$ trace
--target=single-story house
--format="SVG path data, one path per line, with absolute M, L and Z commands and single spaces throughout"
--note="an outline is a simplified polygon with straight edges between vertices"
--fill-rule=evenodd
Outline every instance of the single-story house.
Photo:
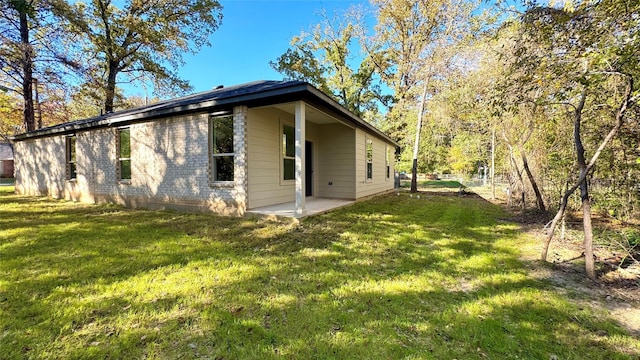
M 382 132 L 353 114 L 328 96 L 308 83 L 299 81 L 259 81 L 228 87 L 218 87 L 213 90 L 149 105 L 40 129 L 13 137 L 15 155 L 16 189 L 19 194 L 54 197 L 93 203 L 113 202 L 132 207 L 201 209 L 226 214 L 243 215 L 247 210 L 282 203 L 291 203 L 296 217 L 305 216 L 307 197 L 354 200 L 392 190 L 394 186 L 394 156 L 398 144 Z
M 0 142 L 0 178 L 14 178 L 14 161 L 13 148 L 11 144 L 7 142 Z

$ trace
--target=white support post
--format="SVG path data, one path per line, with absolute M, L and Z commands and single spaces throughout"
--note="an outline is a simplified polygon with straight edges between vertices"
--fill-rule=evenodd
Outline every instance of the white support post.
M 306 216 L 305 191 L 305 136 L 306 132 L 305 125 L 306 120 L 305 117 L 306 110 L 304 101 L 299 101 L 295 107 L 295 183 L 296 201 L 295 216 L 298 217 Z

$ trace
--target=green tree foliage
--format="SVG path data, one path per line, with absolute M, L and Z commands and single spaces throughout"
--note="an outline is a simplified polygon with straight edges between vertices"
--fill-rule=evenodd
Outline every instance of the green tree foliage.
M 31 33 L 30 29 L 31 25 L 30 19 L 35 18 L 36 12 L 33 2 L 24 0 L 10 0 L 12 1 L 3 2 L 1 6 L 3 27 L 8 35 L 2 36 L 2 66 L 3 72 L 15 83 L 20 85 L 20 90 L 17 90 L 23 95 L 24 103 L 24 126 L 27 131 L 35 130 L 35 124 L 34 107 L 32 95 L 33 71 L 33 59 L 34 55 L 30 37 Z
M 84 70 L 88 86 L 83 90 L 93 92 L 94 97 L 103 99 L 104 111 L 109 112 L 114 110 L 114 100 L 117 94 L 117 84 L 123 82 L 134 82 L 144 78 L 153 81 L 156 94 L 188 91 L 190 87 L 188 82 L 179 78 L 176 73 L 177 67 L 182 64 L 182 53 L 193 52 L 208 44 L 208 38 L 220 25 L 222 18 L 220 2 L 213 0 L 162 0 L 156 1 L 130 0 L 124 1 L 122 6 L 109 0 L 92 0 L 85 3 L 78 2 L 66 8 L 62 13 L 67 20 L 68 29 L 86 39 L 84 51 L 87 66 Z
M 359 52 L 359 42 L 358 35 L 363 32 L 356 8 L 348 14 L 343 14 L 330 20 L 325 13 L 323 22 L 314 27 L 310 33 L 304 32 L 299 36 L 294 37 L 291 42 L 291 47 L 275 61 L 270 63 L 272 67 L 289 79 L 307 81 L 327 93 L 332 95 L 338 102 L 357 115 L 373 123 L 380 106 L 387 104 L 390 99 L 383 94 L 376 77 L 375 68 L 371 58 Z
M 546 258 L 547 251 L 555 226 L 564 214 L 569 196 L 579 187 L 584 220 L 586 272 L 590 278 L 595 278 L 592 243 L 590 182 L 596 161 L 620 130 L 627 116 L 627 111 L 638 103 L 638 46 L 640 39 L 640 4 L 633 4 L 620 0 L 604 0 L 597 2 L 567 2 L 564 8 L 532 6 L 524 14 L 515 53 L 517 58 L 512 75 L 513 80 L 521 85 L 519 94 L 526 94 L 536 90 L 542 92 L 549 106 L 561 106 L 569 113 L 572 121 L 576 164 L 568 190 L 563 195 L 559 210 L 552 224 L 542 257 Z
M 291 42 L 292 48 L 287 49 L 285 53 L 280 56 L 275 62 L 270 62 L 271 67 L 275 70 L 283 74 L 286 79 L 303 81 L 308 82 L 326 92 L 331 92 L 327 84 L 326 75 L 327 69 L 321 63 L 314 53 L 314 46 L 299 37 L 294 37 Z
M 42 103 L 46 109 L 55 99 L 46 96 L 66 87 L 64 79 L 68 74 L 70 70 L 77 68 L 77 63 L 71 58 L 69 49 L 72 44 L 69 33 L 64 32 L 59 25 L 59 20 L 54 14 L 65 2 L 61 0 L 11 0 L 0 2 L 0 83 L 6 91 L 21 95 L 23 102 L 23 129 L 29 131 L 43 125 L 42 116 Z M 39 103 L 34 103 L 34 91 L 38 96 Z
M 440 79 L 445 78 L 456 65 L 456 50 L 464 39 L 469 39 L 470 27 L 474 23 L 472 13 L 477 4 L 472 1 L 446 0 L 418 2 L 402 0 L 374 0 L 378 10 L 378 23 L 376 27 L 376 36 L 372 39 L 368 48 L 376 50 L 372 58 L 384 82 L 394 90 L 396 104 L 400 105 L 391 112 L 389 118 L 395 125 L 396 132 L 406 130 L 406 114 L 404 110 L 412 107 L 419 98 L 417 121 L 414 136 L 411 192 L 417 191 L 417 181 L 418 161 L 420 150 L 420 138 L 428 99 L 438 92 Z M 401 136 L 407 141 L 408 136 Z
M 95 92 L 90 90 L 86 87 L 82 87 L 70 95 L 65 105 L 65 109 L 69 119 L 86 119 L 100 115 L 103 110 L 103 100 L 95 97 Z
M 470 135 L 469 133 L 459 133 L 453 140 L 451 146 L 449 155 L 450 165 L 454 172 L 468 176 L 478 171 L 478 165 L 482 164 L 487 157 L 483 141 L 479 137 Z
M 11 94 L 6 92 L 0 91 L 0 140 L 7 141 L 9 137 L 18 133 L 21 131 L 24 119 L 23 119 L 21 99 L 15 94 Z
M 456 46 L 469 35 L 469 31 L 478 30 L 472 14 L 478 4 L 473 1 L 449 0 L 425 1 L 391 0 L 371 0 L 377 14 L 377 22 L 375 26 L 375 34 L 365 43 L 383 82 L 393 90 L 395 103 L 408 102 L 414 104 L 420 99 L 422 85 L 432 77 L 443 74 L 452 63 L 452 59 L 457 52 Z

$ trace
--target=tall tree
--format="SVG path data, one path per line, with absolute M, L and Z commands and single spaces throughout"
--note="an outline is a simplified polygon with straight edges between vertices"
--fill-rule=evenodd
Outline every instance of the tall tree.
M 525 189 L 521 174 L 524 172 L 534 193 L 538 210 L 545 212 L 546 208 L 543 196 L 539 185 L 532 172 L 527 151 L 527 144 L 531 139 L 538 127 L 538 123 L 542 122 L 545 114 L 540 111 L 540 107 L 533 101 L 526 103 L 522 103 L 510 108 L 516 113 L 504 112 L 501 117 L 501 124 L 500 124 L 502 135 L 509 150 L 511 160 L 516 174 L 519 179 L 522 186 L 522 208 L 525 209 L 526 205 Z M 520 170 L 516 158 L 516 153 L 519 153 L 522 166 L 522 170 Z
M 310 33 L 304 32 L 292 39 L 290 48 L 275 61 L 270 63 L 273 68 L 289 79 L 306 81 L 316 86 L 325 92 L 331 94 L 338 102 L 357 115 L 362 117 L 369 121 L 372 114 L 377 114 L 379 105 L 386 105 L 389 101 L 388 96 L 383 95 L 375 71 L 371 57 L 359 52 L 358 36 L 364 31 L 361 27 L 361 11 L 353 7 L 344 14 L 339 14 L 330 19 L 326 13 L 322 13 L 323 21 L 314 27 Z
M 593 255 L 593 235 L 591 221 L 591 202 L 588 181 L 598 157 L 622 127 L 629 108 L 636 105 L 640 96 L 638 87 L 640 31 L 640 5 L 623 0 L 603 0 L 596 2 L 568 2 L 565 8 L 532 6 L 522 18 L 521 48 L 517 49 L 519 60 L 517 67 L 525 76 L 523 83 L 530 88 L 544 86 L 547 95 L 553 102 L 560 103 L 569 108 L 573 125 L 573 133 L 577 170 L 573 182 L 562 198 L 559 210 L 552 223 L 542 255 L 546 259 L 548 247 L 556 225 L 563 216 L 569 196 L 579 187 L 583 216 L 585 267 L 588 278 L 596 279 Z M 589 123 L 585 120 L 595 121 L 588 115 L 600 107 L 606 107 L 610 124 L 606 127 L 601 126 L 600 131 L 608 128 L 588 160 L 583 128 Z M 600 91 L 604 88 L 616 89 L 604 99 Z
M 59 86 L 69 66 L 73 67 L 74 63 L 69 57 L 66 47 L 69 43 L 66 35 L 57 24 L 57 20 L 54 15 L 54 10 L 62 4 L 61 0 L 11 0 L 0 2 L 0 77 L 4 88 L 10 92 L 20 94 L 23 99 L 23 118 L 24 130 L 29 131 L 36 129 L 36 121 L 34 99 L 34 92 L 52 86 Z M 41 86 L 34 87 L 37 79 Z
M 195 52 L 209 43 L 208 37 L 217 29 L 222 20 L 222 7 L 217 0 L 159 0 L 155 1 L 135 0 L 124 1 L 124 6 L 120 7 L 110 0 L 91 0 L 86 3 L 78 2 L 66 9 L 63 14 L 67 19 L 71 30 L 86 37 L 88 41 L 84 50 L 89 66 L 85 71 L 90 84 L 98 85 L 96 90 L 104 101 L 104 111 L 109 112 L 114 111 L 114 99 L 117 95 L 117 83 L 139 81 L 143 76 L 153 82 L 156 93 L 177 91 L 182 92 L 190 89 L 188 82 L 179 78 L 176 73 L 177 67 L 183 63 L 182 54 L 186 52 Z
M 488 44 L 494 54 L 486 54 L 480 68 L 485 78 L 485 88 L 488 89 L 489 105 L 492 115 L 496 120 L 495 125 L 509 151 L 509 163 L 512 169 L 510 179 L 518 179 L 519 189 L 515 181 L 510 181 L 510 196 L 519 191 L 521 204 L 524 211 L 527 201 L 527 191 L 523 175 L 529 180 L 530 187 L 533 191 L 538 209 L 544 213 L 547 207 L 542 183 L 550 179 L 541 178 L 546 169 L 547 159 L 553 155 L 551 150 L 556 148 L 557 131 L 553 124 L 557 113 L 549 104 L 549 91 L 543 91 L 552 81 L 531 82 L 531 72 L 522 70 L 518 50 L 525 46 L 519 38 L 520 22 L 515 21 L 501 26 L 493 39 L 489 39 Z M 525 45 L 529 51 L 542 53 L 533 41 Z M 556 128 L 562 129 L 561 125 Z
M 417 103 L 417 119 L 413 151 L 411 192 L 417 191 L 417 176 L 420 135 L 427 101 L 438 90 L 434 84 L 436 79 L 444 77 L 455 61 L 456 53 L 454 49 L 470 32 L 470 27 L 473 23 L 472 14 L 478 4 L 472 1 L 453 0 L 419 1 L 399 0 L 372 0 L 378 11 L 378 21 L 375 35 L 368 43 L 367 48 L 372 51 L 372 59 L 385 83 L 394 90 L 396 106 L 389 116 L 390 120 L 396 124 L 397 129 L 406 129 L 405 111 Z
M 30 32 L 28 18 L 33 16 L 34 11 L 32 3 L 24 0 L 10 0 L 8 4 L 10 8 L 16 12 L 18 16 L 18 30 L 20 38 L 19 44 L 20 54 L 20 62 L 22 73 L 22 92 L 24 100 L 24 122 L 26 131 L 31 131 L 35 129 L 35 121 L 32 84 L 33 86 L 33 50 L 29 38 Z

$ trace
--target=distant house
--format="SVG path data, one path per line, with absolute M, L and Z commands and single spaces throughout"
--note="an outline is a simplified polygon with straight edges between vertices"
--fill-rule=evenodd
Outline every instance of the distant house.
M 298 81 L 259 81 L 230 87 L 220 87 L 213 90 L 159 103 L 41 129 L 14 137 L 16 180 L 16 192 L 29 195 L 43 195 L 93 203 L 114 202 L 133 207 L 160 207 L 208 210 L 224 214 L 242 215 L 248 210 L 271 205 L 292 202 L 297 217 L 306 215 L 306 201 L 309 197 L 354 200 L 391 190 L 394 186 L 394 155 L 397 143 L 379 130 L 356 116 L 310 84 Z
M 14 178 L 14 159 L 13 148 L 11 144 L 7 142 L 0 142 L 0 178 Z

